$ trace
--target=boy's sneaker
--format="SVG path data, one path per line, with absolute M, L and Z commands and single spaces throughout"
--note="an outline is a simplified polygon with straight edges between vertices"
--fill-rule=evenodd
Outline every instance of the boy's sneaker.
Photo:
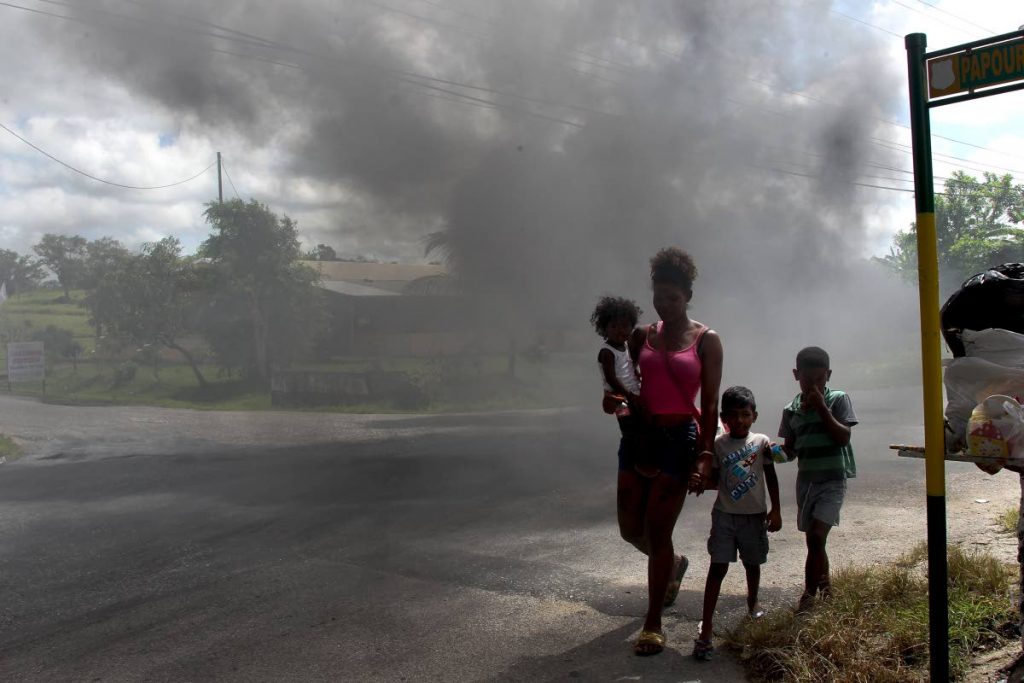
M 759 604 L 755 604 L 755 606 L 748 611 L 748 615 L 749 619 L 756 621 L 761 619 L 765 616 L 765 612 Z
M 696 661 L 711 661 L 714 650 L 711 640 L 695 639 L 692 655 Z

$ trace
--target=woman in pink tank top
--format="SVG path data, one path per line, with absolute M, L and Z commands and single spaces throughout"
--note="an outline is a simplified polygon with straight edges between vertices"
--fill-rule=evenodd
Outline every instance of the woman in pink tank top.
M 702 323 L 689 319 L 688 307 L 697 270 L 690 256 L 679 248 L 662 249 L 651 261 L 653 305 L 661 319 L 657 324 L 636 328 L 630 340 L 630 350 L 641 374 L 640 402 L 646 426 L 640 439 L 624 437 L 619 451 L 618 498 L 618 520 L 622 537 L 648 556 L 649 605 L 645 623 L 633 651 L 640 656 L 661 653 L 665 642 L 661 621 L 663 607 L 673 604 L 689 562 L 685 556 L 675 554 L 671 535 L 683 505 L 690 475 L 695 472 L 706 481 L 711 472 L 711 457 L 718 424 L 718 399 L 723 363 L 723 348 L 719 336 Z

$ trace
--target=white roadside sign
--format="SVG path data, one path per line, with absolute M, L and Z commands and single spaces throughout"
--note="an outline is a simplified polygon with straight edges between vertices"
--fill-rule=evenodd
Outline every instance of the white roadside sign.
M 45 359 L 43 342 L 16 342 L 7 344 L 7 366 L 9 382 L 42 381 L 45 377 Z

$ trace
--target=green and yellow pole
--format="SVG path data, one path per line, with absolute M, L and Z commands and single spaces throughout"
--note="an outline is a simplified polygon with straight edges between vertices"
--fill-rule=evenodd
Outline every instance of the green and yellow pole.
M 913 149 L 921 331 L 925 438 L 929 603 L 930 681 L 949 681 L 948 617 L 944 451 L 944 437 L 938 263 L 934 207 L 934 196 L 930 125 L 925 59 L 926 37 L 922 32 L 906 35 L 905 44 L 907 49 L 911 124 Z

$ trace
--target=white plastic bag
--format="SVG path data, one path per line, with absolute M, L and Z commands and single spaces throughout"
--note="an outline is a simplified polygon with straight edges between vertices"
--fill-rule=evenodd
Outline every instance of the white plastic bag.
M 1024 335 L 1007 330 L 994 328 L 979 331 L 971 330 L 963 330 L 961 337 L 967 356 L 980 358 L 1001 365 L 1014 368 L 1024 369 Z
M 963 357 L 952 360 L 946 368 L 944 377 L 947 399 L 945 414 L 949 426 L 946 445 L 947 452 L 956 452 L 962 450 L 966 444 L 967 427 L 972 413 L 976 406 L 990 396 L 997 395 L 1006 396 L 1024 403 L 1024 370 L 995 363 L 976 357 Z
M 972 455 L 998 458 L 1003 465 L 1007 460 L 1024 461 L 1024 409 L 1016 399 L 1003 395 L 994 395 L 988 397 L 974 408 L 968 422 L 966 440 L 968 453 Z

